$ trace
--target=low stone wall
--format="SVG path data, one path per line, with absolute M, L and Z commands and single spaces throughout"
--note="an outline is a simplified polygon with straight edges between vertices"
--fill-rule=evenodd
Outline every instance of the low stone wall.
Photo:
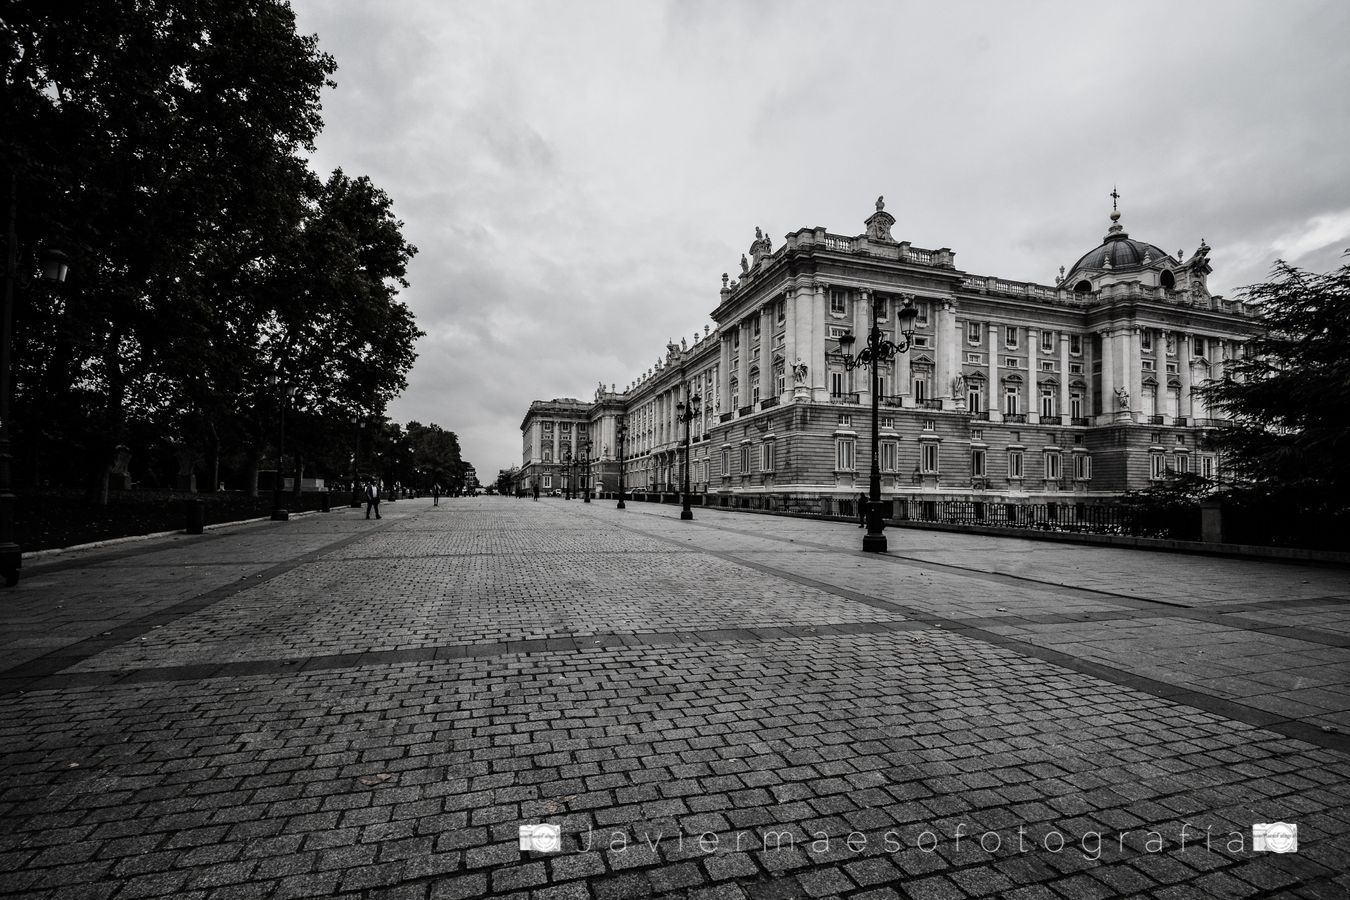
M 896 518 L 903 500 L 887 501 L 892 507 L 887 519 L 888 527 L 989 535 L 1096 546 L 1108 546 L 1271 560 L 1312 562 L 1350 565 L 1350 552 L 1344 552 L 1205 541 L 1194 541 L 1052 530 L 928 522 Z M 691 495 L 691 505 L 702 505 L 710 508 L 831 521 L 857 522 L 856 499 L 847 498 L 824 498 L 819 495 L 743 494 L 727 495 Z M 635 495 L 631 499 L 639 501 L 649 496 L 652 502 L 679 503 L 679 495 Z M 817 512 L 823 499 L 833 500 L 834 511 Z

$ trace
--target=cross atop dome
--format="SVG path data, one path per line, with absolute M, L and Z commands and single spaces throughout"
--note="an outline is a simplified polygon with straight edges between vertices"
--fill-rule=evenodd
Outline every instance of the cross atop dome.
M 1121 216 L 1118 206 L 1118 202 L 1120 195 L 1117 187 L 1113 185 L 1113 190 L 1108 194 L 1112 199 L 1112 211 L 1109 217 L 1112 223 L 1108 230 L 1106 240 L 1110 240 L 1116 238 L 1126 238 L 1129 236 L 1123 232 L 1123 228 L 1119 223 Z

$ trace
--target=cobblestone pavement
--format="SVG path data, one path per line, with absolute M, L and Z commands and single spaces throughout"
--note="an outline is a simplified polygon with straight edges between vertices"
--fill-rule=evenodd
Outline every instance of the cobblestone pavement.
M 673 896 L 717 898 L 851 898 L 1350 897 L 1350 572 L 1339 569 L 891 529 L 888 555 L 862 554 L 856 525 L 699 509 L 688 523 L 670 506 L 481 498 L 390 503 L 377 523 L 348 510 L 52 557 L 26 566 L 24 581 L 0 600 L 0 897 L 513 897 L 523 900 Z M 1296 823 L 1297 852 L 1259 850 L 1254 823 Z M 557 825 L 561 850 L 523 850 L 520 827 Z

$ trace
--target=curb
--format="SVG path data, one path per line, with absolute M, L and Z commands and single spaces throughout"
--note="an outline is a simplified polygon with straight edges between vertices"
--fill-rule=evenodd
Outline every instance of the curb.
M 182 529 L 122 537 L 61 548 L 51 548 L 23 553 L 21 559 L 25 561 L 39 561 L 67 553 L 112 547 L 160 538 L 179 536 L 192 536 Z M 209 531 L 244 525 L 271 521 L 270 516 L 205 525 L 204 530 Z M 289 514 L 292 519 L 321 514 L 321 510 L 308 510 Z M 344 507 L 335 507 L 333 511 Z

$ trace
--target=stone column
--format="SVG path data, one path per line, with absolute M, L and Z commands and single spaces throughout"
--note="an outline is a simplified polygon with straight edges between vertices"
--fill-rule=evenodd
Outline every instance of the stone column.
M 1102 357 L 1100 383 L 1101 381 L 1101 408 L 1095 411 L 1100 418 L 1099 424 L 1108 423 L 1113 419 L 1115 411 L 1119 409 L 1115 394 L 1117 383 L 1115 373 L 1115 355 L 1113 346 L 1114 336 L 1109 328 L 1100 332 Z
M 957 342 L 955 331 L 955 305 L 949 300 L 943 300 L 937 304 L 935 328 L 936 353 L 935 364 L 938 383 L 934 387 L 936 396 L 944 400 L 943 407 L 949 409 L 955 406 L 952 402 L 952 382 L 956 374 L 960 369 Z
M 730 411 L 730 401 L 729 382 L 731 371 L 731 342 L 729 334 L 725 331 L 720 334 L 720 345 L 718 377 L 718 405 L 720 414 Z
M 998 326 L 990 322 L 987 326 L 988 370 L 988 380 L 986 401 L 990 422 L 1003 422 L 1002 416 L 1001 397 L 1001 386 L 998 380 Z
M 1028 375 L 1027 422 L 1031 424 L 1036 424 L 1040 422 L 1039 342 L 1040 336 L 1039 328 L 1027 327 L 1027 361 Z
M 810 356 L 808 363 L 812 400 L 818 402 L 828 402 L 829 398 L 828 372 L 825 359 L 826 347 L 825 339 L 827 318 L 826 314 L 828 285 L 817 282 L 809 304 L 804 304 L 809 308 L 808 327 L 809 340 L 806 345 L 809 349 Z
M 739 396 L 738 409 L 750 405 L 751 388 L 749 376 L 750 366 L 752 333 L 748 317 L 739 321 L 737 325 L 740 337 L 740 342 L 737 372 L 737 379 L 739 387 Z
M 780 397 L 780 402 L 785 403 L 790 402 L 795 382 L 792 372 L 797 358 L 796 313 L 797 297 L 800 289 L 790 286 L 786 291 L 784 300 L 785 310 L 784 362 L 785 372 L 785 392 Z
M 1071 424 L 1069 375 L 1070 343 L 1069 335 L 1061 330 L 1059 334 L 1059 373 L 1060 377 L 1059 408 L 1062 423 Z
M 1179 346 L 1179 368 L 1182 379 L 1182 403 L 1183 415 L 1190 417 L 1198 417 L 1203 406 L 1198 406 L 1193 392 L 1194 386 L 1194 376 L 1191 335 L 1186 334 L 1182 336 L 1183 344 Z
M 858 292 L 852 312 L 852 322 L 851 326 L 855 341 L 851 351 L 856 354 L 866 347 L 872 324 L 871 316 L 873 293 L 868 289 L 863 289 Z M 851 374 L 852 392 L 857 394 L 861 403 L 870 408 L 871 396 L 871 370 L 870 366 L 854 369 Z
M 1127 381 L 1130 393 L 1130 421 L 1137 423 L 1143 422 L 1142 348 L 1141 331 L 1138 327 L 1127 330 L 1125 336 L 1127 352 L 1125 359 Z
M 775 304 L 771 302 L 762 309 L 760 315 L 761 331 L 760 354 L 760 394 L 762 400 L 774 396 L 773 372 L 774 368 L 774 337 L 775 325 L 774 308 Z

